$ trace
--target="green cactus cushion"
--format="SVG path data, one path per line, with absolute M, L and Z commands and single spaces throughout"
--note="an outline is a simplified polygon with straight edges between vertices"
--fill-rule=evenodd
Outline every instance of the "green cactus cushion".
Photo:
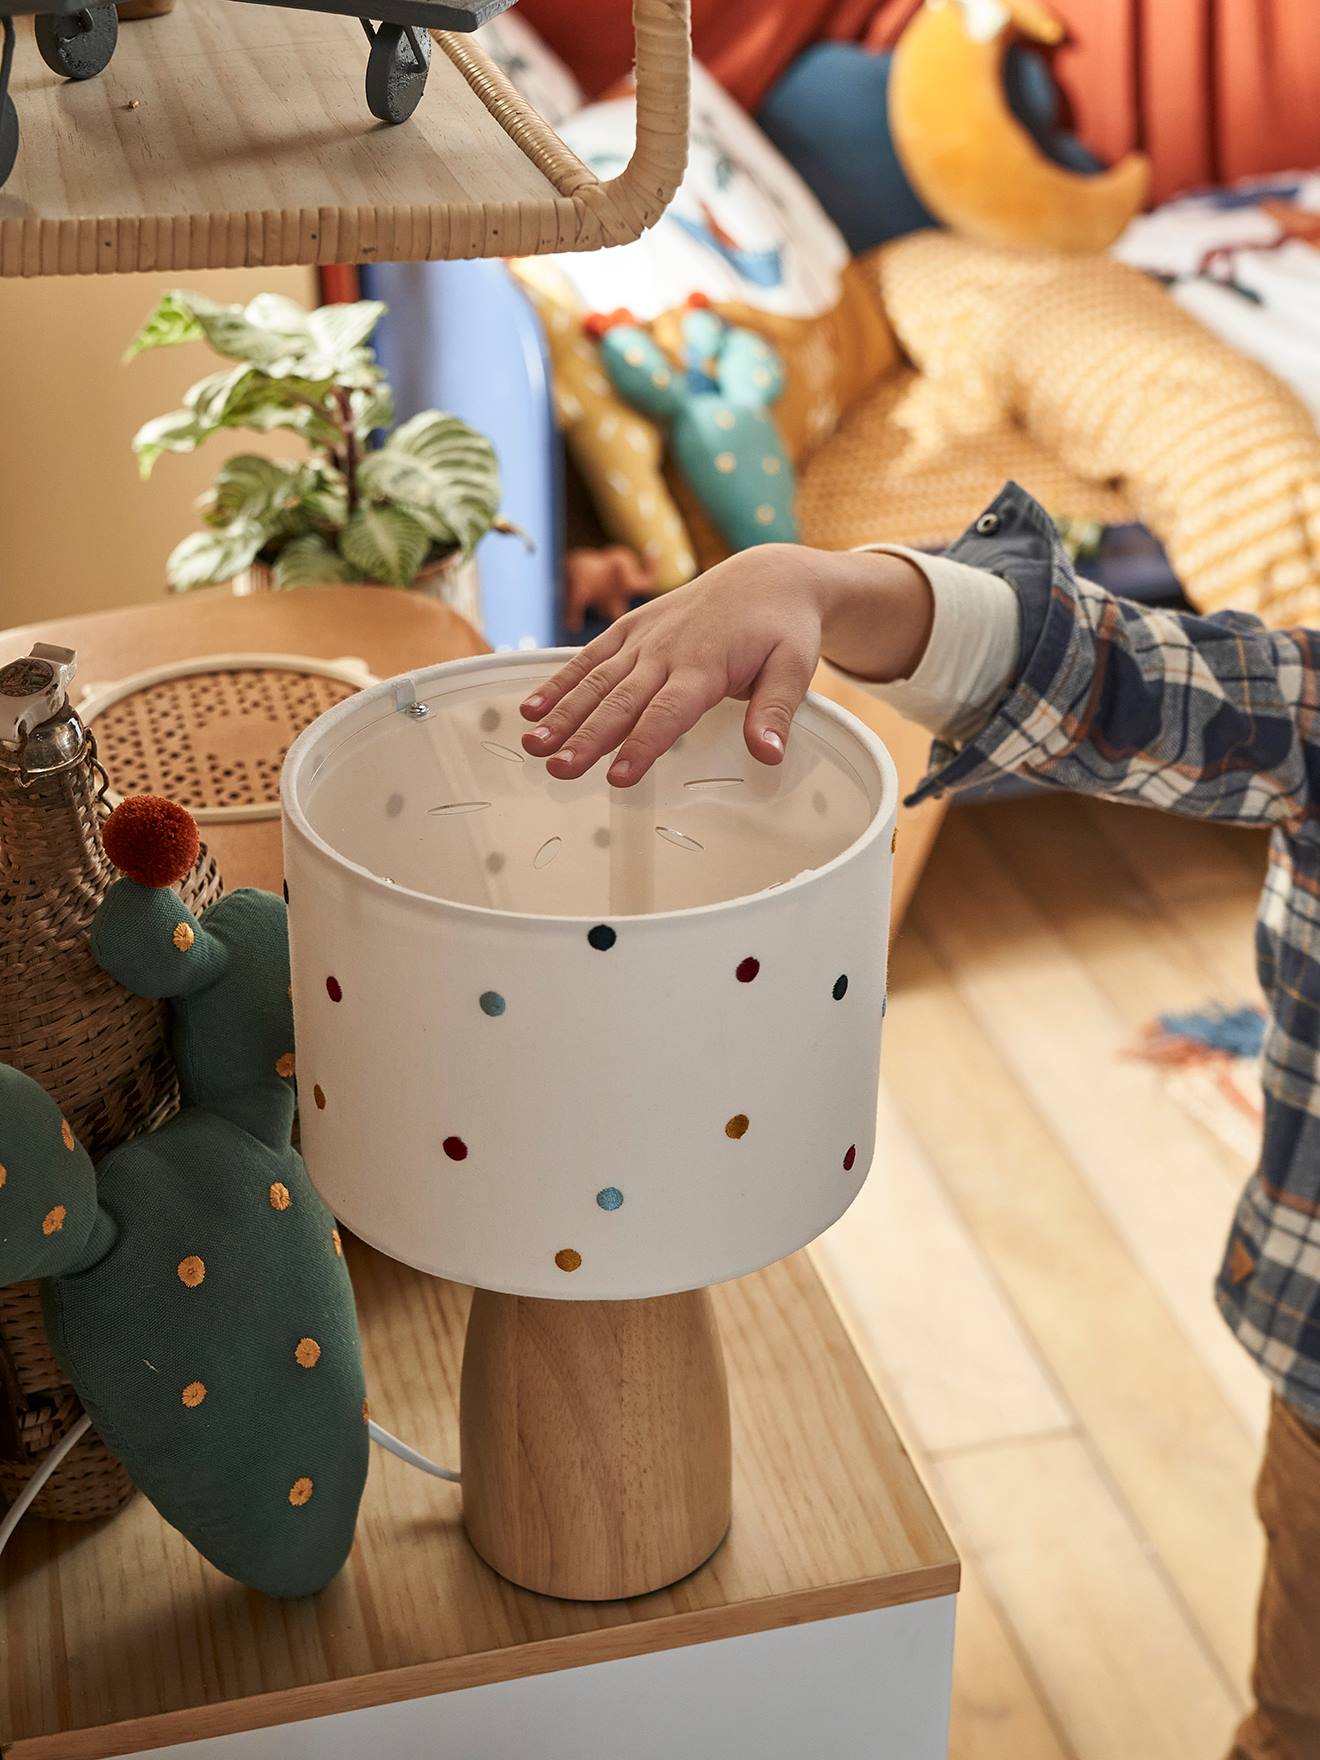
M 790 461 L 771 411 L 784 386 L 783 367 L 774 349 L 754 331 L 729 325 L 712 310 L 698 305 L 685 314 L 681 326 L 684 366 L 677 370 L 647 330 L 631 322 L 611 323 L 600 338 L 601 359 L 615 388 L 631 406 L 667 427 L 669 451 L 675 465 L 723 536 L 736 551 L 769 541 L 796 541 L 799 533 L 793 510 L 794 479 Z
M 54 1348 L 101 1435 L 161 1513 L 222 1571 L 272 1596 L 302 1595 L 327 1584 L 348 1556 L 367 1469 L 366 1401 L 353 1297 L 337 1231 L 290 1142 L 295 1097 L 286 913 L 282 900 L 253 890 L 228 895 L 197 920 L 162 881 L 159 824 L 165 803 L 126 802 L 106 824 L 106 851 L 131 875 L 115 882 L 94 920 L 91 943 L 98 962 L 137 994 L 169 998 L 183 1107 L 164 1127 L 110 1151 L 95 1172 L 43 1089 L 0 1066 L 0 1282 L 43 1276 L 46 1316 Z

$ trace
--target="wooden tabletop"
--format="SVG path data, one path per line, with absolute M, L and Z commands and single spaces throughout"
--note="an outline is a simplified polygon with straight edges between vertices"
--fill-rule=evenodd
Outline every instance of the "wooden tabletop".
M 728 1361 L 734 1431 L 734 1517 L 730 1536 L 708 1564 L 678 1585 L 633 1602 L 594 1604 L 546 1600 L 502 1581 L 472 1553 L 461 1530 L 459 1492 L 376 1452 L 351 1561 L 322 1596 L 296 1603 L 271 1602 L 222 1578 L 139 1498 L 116 1518 L 88 1527 L 25 1521 L 0 1563 L 0 1739 L 7 1760 L 98 1760 L 167 1744 L 948 1594 L 958 1585 L 957 1558 L 806 1253 L 713 1292 Z M 335 588 L 245 601 L 212 594 L 4 633 L 0 662 L 44 638 L 78 646 L 86 669 L 100 678 L 174 657 L 243 648 L 360 656 L 380 674 L 480 651 L 478 638 L 445 609 L 403 593 Z M 457 1402 L 467 1291 L 400 1266 L 350 1241 L 373 1414 L 432 1458 L 458 1464 Z M 226 828 L 215 841 L 228 885 L 262 883 L 278 853 L 278 824 Z

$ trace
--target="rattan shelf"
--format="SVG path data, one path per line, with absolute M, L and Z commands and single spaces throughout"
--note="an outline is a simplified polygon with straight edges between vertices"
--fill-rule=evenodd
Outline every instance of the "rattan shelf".
M 437 31 L 428 87 L 414 116 L 397 128 L 374 122 L 363 102 L 364 42 L 355 18 L 226 0 L 187 0 L 171 14 L 125 30 L 114 59 L 98 78 L 63 82 L 45 67 L 30 40 L 31 21 L 22 19 L 11 90 L 21 118 L 24 146 L 0 197 L 0 277 L 521 255 L 628 242 L 659 218 L 683 173 L 687 140 L 689 0 L 635 0 L 638 118 L 636 151 L 620 175 L 603 183 L 572 154 L 469 37 Z

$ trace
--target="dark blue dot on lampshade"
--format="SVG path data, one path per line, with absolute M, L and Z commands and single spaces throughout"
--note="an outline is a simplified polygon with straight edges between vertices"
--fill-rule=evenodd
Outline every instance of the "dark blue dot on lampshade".
M 589 931 L 587 938 L 590 945 L 593 949 L 600 951 L 608 951 L 615 945 L 617 938 L 616 931 L 608 925 L 598 924 Z
M 504 997 L 499 993 L 492 990 L 482 993 L 479 999 L 480 1008 L 488 1016 L 496 1018 L 504 1014 L 507 1005 Z
M 735 976 L 740 983 L 752 983 L 760 972 L 760 961 L 751 955 L 741 960 L 735 969 Z
M 282 881 L 282 891 L 283 899 L 287 906 L 289 902 L 289 890 L 287 880 Z
M 609 1186 L 598 1192 L 596 1196 L 596 1201 L 599 1207 L 606 1211 L 614 1211 L 620 1208 L 624 1201 L 623 1194 L 617 1187 Z
M 395 792 L 388 796 L 385 806 L 385 812 L 387 816 L 393 818 L 398 816 L 402 813 L 405 803 L 404 798 L 401 793 Z
M 882 1021 L 884 1019 L 887 1013 L 887 996 L 882 997 L 881 1014 Z
M 843 1159 L 843 1167 L 845 1171 L 851 1171 L 855 1165 L 857 1152 L 855 1143 L 848 1148 Z
M 842 1000 L 847 991 L 849 981 L 846 974 L 841 974 L 836 980 L 832 989 L 832 995 L 835 1000 Z

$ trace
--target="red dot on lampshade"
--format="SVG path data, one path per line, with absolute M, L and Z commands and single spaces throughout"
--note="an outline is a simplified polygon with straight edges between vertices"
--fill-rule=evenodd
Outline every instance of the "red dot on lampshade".
M 736 968 L 736 976 L 739 982 L 750 983 L 757 977 L 760 969 L 760 962 L 754 957 L 749 956 L 741 961 Z
M 455 1161 L 461 1161 L 467 1158 L 468 1148 L 465 1142 L 459 1136 L 451 1136 L 445 1138 L 442 1146 L 446 1156 Z
M 338 980 L 333 975 L 326 978 L 326 990 L 331 1000 L 336 1003 L 342 1000 L 342 988 Z
M 851 1171 L 855 1164 L 856 1158 L 856 1144 L 849 1147 L 843 1160 L 843 1167 L 845 1171 Z

